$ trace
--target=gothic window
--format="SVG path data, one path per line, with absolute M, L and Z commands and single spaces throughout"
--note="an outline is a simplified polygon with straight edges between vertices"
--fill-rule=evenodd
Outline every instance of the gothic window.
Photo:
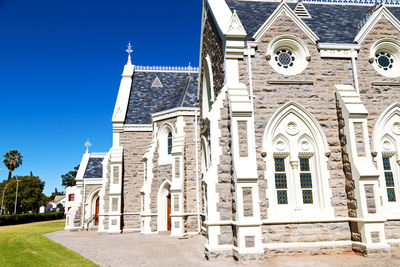
M 400 144 L 400 103 L 396 103 L 384 111 L 376 123 L 373 137 L 373 148 L 378 154 L 376 157 L 377 166 L 380 171 L 380 193 L 382 197 L 382 207 L 387 216 L 390 218 L 392 214 L 397 216 L 400 212 L 400 206 L 398 205 L 398 201 L 400 192 L 399 188 L 400 180 L 399 178 L 400 170 L 398 162 L 399 154 L 398 148 Z
M 327 165 L 327 156 L 328 148 L 325 136 L 317 121 L 310 114 L 295 103 L 289 103 L 281 109 L 277 111 L 268 124 L 264 137 L 263 149 L 268 152 L 265 158 L 266 164 L 266 177 L 268 184 L 268 188 L 266 193 L 269 203 L 268 217 L 272 219 L 292 220 L 296 216 L 300 217 L 308 216 L 315 219 L 327 216 L 333 216 L 333 209 L 330 203 L 331 193 L 329 185 L 329 178 L 330 174 Z
M 313 203 L 312 182 L 312 175 L 310 169 L 310 159 L 308 158 L 301 158 L 299 159 L 300 163 L 300 181 L 302 192 L 303 205 L 304 204 L 311 204 Z
M 208 126 L 205 132 L 202 137 L 202 155 L 203 165 L 205 172 L 210 167 L 211 161 L 211 146 L 210 127 Z
M 287 191 L 287 179 L 285 169 L 285 159 L 283 158 L 275 158 L 275 186 L 277 190 L 277 201 L 279 205 L 284 204 L 288 204 Z
M 159 152 L 158 164 L 161 165 L 168 164 L 172 164 L 173 159 L 172 155 L 173 141 L 174 135 L 172 126 L 167 123 L 162 126 L 161 127 L 157 137 L 159 145 L 158 154 Z
M 395 202 L 396 200 L 395 188 L 394 181 L 393 172 L 391 166 L 391 159 L 388 157 L 383 157 L 383 166 L 385 179 L 386 185 L 387 195 L 389 203 L 390 202 Z
M 210 58 L 208 54 L 204 59 L 202 82 L 202 88 L 203 92 L 202 97 L 203 115 L 206 115 L 211 108 L 211 106 L 214 100 L 213 79 L 212 66 Z
M 169 132 L 168 135 L 168 155 L 170 155 L 172 151 L 172 132 Z

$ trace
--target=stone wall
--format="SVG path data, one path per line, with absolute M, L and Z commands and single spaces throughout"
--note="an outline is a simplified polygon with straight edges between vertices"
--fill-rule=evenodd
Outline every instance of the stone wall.
M 211 13 L 208 13 L 206 21 L 204 26 L 203 33 L 202 53 L 201 57 L 203 61 L 201 68 L 201 73 L 204 73 L 204 69 L 205 59 L 208 54 L 211 60 L 213 77 L 214 91 L 214 97 L 216 98 L 219 93 L 224 85 L 224 76 L 225 78 L 224 69 L 224 54 L 223 43 L 216 25 L 212 17 Z M 202 77 L 200 77 L 200 87 L 198 88 L 203 88 Z M 202 92 L 199 93 L 201 98 Z
M 144 178 L 144 171 L 142 158 L 148 147 L 152 139 L 152 132 L 124 132 L 120 134 L 120 145 L 124 147 L 123 158 L 123 184 L 122 205 L 124 213 L 139 213 L 141 210 L 141 197 L 140 190 L 143 184 Z M 135 215 L 131 215 L 123 216 L 123 229 L 141 228 L 140 216 L 139 214 Z
M 359 77 L 359 83 L 361 99 L 369 113 L 368 117 L 369 137 L 372 142 L 372 134 L 377 120 L 384 110 L 388 108 L 392 104 L 400 101 L 400 91 L 398 86 L 373 86 L 372 82 L 376 81 L 395 82 L 399 82 L 398 78 L 388 78 L 379 74 L 368 61 L 370 57 L 370 49 L 375 42 L 383 38 L 393 38 L 400 42 L 400 33 L 387 19 L 381 19 L 372 29 L 361 44 L 361 46 L 357 60 L 357 66 Z
M 349 59 L 324 59 L 320 57 L 317 47 L 288 16 L 280 16 L 260 40 L 256 54 L 252 61 L 253 86 L 255 113 L 255 131 L 257 155 L 257 163 L 259 180 L 261 219 L 268 219 L 268 198 L 265 194 L 267 184 L 264 178 L 265 166 L 264 160 L 260 155 L 265 129 L 272 115 L 286 103 L 293 101 L 303 106 L 316 118 L 325 133 L 331 153 L 328 163 L 328 168 L 330 172 L 330 185 L 332 192 L 332 198 L 331 203 L 334 208 L 335 215 L 339 217 L 348 217 L 347 202 L 339 136 L 339 131 L 335 97 L 335 84 L 348 84 L 353 85 L 351 62 Z M 283 33 L 295 36 L 305 43 L 311 56 L 311 61 L 303 72 L 294 76 L 286 76 L 276 73 L 265 57 L 269 43 Z M 240 62 L 240 81 L 248 85 L 247 58 Z M 310 81 L 314 84 L 269 84 L 268 80 L 295 81 Z
M 218 182 L 216 185 L 216 192 L 218 193 L 219 197 L 217 204 L 217 212 L 219 212 L 221 221 L 226 220 L 233 220 L 235 213 L 234 193 L 235 187 L 232 175 L 232 170 L 231 129 L 229 110 L 229 105 L 228 101 L 224 101 L 224 105 L 221 111 L 221 115 L 219 123 L 219 128 L 221 132 L 221 136 L 219 139 L 219 144 L 222 150 L 222 153 L 220 157 L 220 162 L 218 166 Z M 233 244 L 233 240 L 234 234 L 231 226 L 221 226 L 221 233 L 219 237 L 219 245 L 226 245 Z M 226 95 L 225 99 L 227 99 Z
M 200 140 L 200 136 L 197 137 L 198 143 L 196 148 L 195 139 L 195 120 L 194 116 L 185 116 L 184 119 L 185 125 L 184 129 L 185 135 L 184 162 L 184 213 L 197 213 L 197 197 L 196 191 L 197 187 L 196 178 L 196 153 L 198 153 L 198 161 L 199 172 L 201 171 L 200 166 L 201 168 Z M 185 219 L 185 232 L 193 232 L 197 231 L 197 216 L 190 216 Z M 202 204 L 202 193 L 200 190 L 199 194 L 200 208 Z M 199 175 L 200 178 L 200 172 Z

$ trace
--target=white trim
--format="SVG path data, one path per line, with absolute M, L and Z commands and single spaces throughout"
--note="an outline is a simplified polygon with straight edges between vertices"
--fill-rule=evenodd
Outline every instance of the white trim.
M 291 223 L 300 224 L 319 223 L 325 223 L 332 222 L 332 223 L 336 222 L 338 223 L 343 222 L 347 222 L 351 221 L 351 217 L 335 218 L 326 218 L 312 219 L 305 217 L 301 218 L 291 218 L 290 220 L 272 219 L 263 220 L 261 221 L 263 225 L 276 224 L 293 224 Z
M 135 65 L 135 72 L 171 72 L 190 73 L 196 73 L 200 70 L 199 69 L 198 67 L 193 67 L 189 66 L 185 67 L 167 66 L 145 66 Z
M 351 44 L 333 43 L 318 43 L 318 49 L 330 49 L 347 50 L 353 50 L 351 49 L 359 50 L 361 46 L 362 45 L 356 44 Z
M 385 18 L 390 21 L 395 28 L 399 31 L 400 31 L 400 23 L 398 19 L 384 6 L 383 5 L 377 9 L 367 20 L 367 21 L 363 26 L 353 41 L 359 44 L 363 42 L 366 37 L 375 25 L 380 19 Z
M 170 109 L 163 111 L 158 112 L 151 115 L 154 123 L 155 122 L 162 120 L 163 120 L 174 117 L 181 116 L 194 116 L 196 112 L 199 113 L 199 108 L 187 107 L 175 107 L 177 108 Z
M 258 42 L 264 34 L 275 21 L 281 16 L 284 11 L 288 17 L 289 16 L 302 31 L 310 38 L 313 43 L 316 43 L 319 39 L 319 37 L 300 19 L 288 5 L 284 2 L 282 2 L 277 8 L 252 37 L 254 40 Z
M 263 244 L 264 249 L 272 249 L 283 248 L 281 249 L 290 248 L 299 248 L 320 247 L 325 247 L 329 246 L 333 247 L 344 246 L 350 246 L 352 245 L 352 241 L 348 240 L 350 241 L 331 241 L 311 242 L 297 242 L 279 243 L 275 243 Z
M 331 202 L 331 198 L 332 194 L 329 182 L 331 176 L 327 163 L 328 159 L 326 155 L 329 151 L 328 143 L 325 134 L 320 125 L 312 114 L 295 102 L 289 102 L 274 113 L 265 129 L 262 146 L 262 151 L 267 152 L 267 156 L 264 159 L 266 165 L 265 178 L 268 183 L 267 196 L 269 196 L 269 206 L 268 217 L 277 220 L 291 221 L 294 219 L 301 219 L 306 217 L 314 220 L 333 218 L 334 212 Z M 312 190 L 313 202 L 309 204 L 303 203 L 302 196 L 302 190 L 299 177 L 300 177 L 299 157 L 301 157 L 302 151 L 314 156 L 309 162 L 312 175 Z M 275 173 L 275 154 L 287 155 L 284 160 L 285 164 L 285 172 L 287 179 L 287 185 L 286 189 L 288 202 L 287 204 L 278 204 L 277 197 L 277 190 L 274 177 Z
M 153 130 L 152 124 L 124 124 L 123 127 L 123 131 L 126 132 L 130 132 L 134 131 L 137 132 L 152 132 Z

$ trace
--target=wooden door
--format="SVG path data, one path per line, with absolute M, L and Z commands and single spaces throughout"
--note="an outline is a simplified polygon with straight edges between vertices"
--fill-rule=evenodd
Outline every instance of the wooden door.
M 96 200 L 96 204 L 95 215 L 95 225 L 98 225 L 99 221 L 99 196 Z
M 170 231 L 171 229 L 171 195 L 168 195 L 167 198 L 167 230 Z

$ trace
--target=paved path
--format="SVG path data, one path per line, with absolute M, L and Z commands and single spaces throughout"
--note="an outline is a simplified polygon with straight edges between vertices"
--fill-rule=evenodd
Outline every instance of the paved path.
M 400 266 L 400 253 L 392 255 L 391 259 L 368 259 L 354 254 L 336 255 L 277 257 L 258 262 L 251 262 L 239 263 L 231 259 L 221 259 L 208 261 L 204 259 L 204 247 L 205 239 L 201 236 L 191 236 L 186 239 L 180 239 L 164 235 L 143 235 L 136 233 L 132 233 L 117 235 L 98 234 L 95 232 L 76 232 L 58 231 L 44 235 L 49 238 L 80 254 L 85 257 L 102 266 L 124 267 L 127 266 L 160 266 L 164 267 L 173 266 L 181 267 L 188 266 L 277 266 L 281 267 L 304 266 L 316 266 L 320 267 L 329 266 L 372 266 L 376 267 L 385 266 Z

